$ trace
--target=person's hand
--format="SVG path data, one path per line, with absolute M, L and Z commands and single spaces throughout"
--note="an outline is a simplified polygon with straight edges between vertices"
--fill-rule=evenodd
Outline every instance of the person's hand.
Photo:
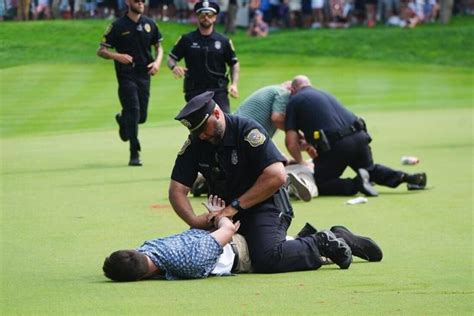
M 147 65 L 148 70 L 148 74 L 152 76 L 156 74 L 159 70 L 159 66 L 157 62 L 155 61 Z
M 211 212 L 206 216 L 208 216 L 208 220 L 209 222 L 214 221 L 214 223 L 219 223 L 217 222 L 221 219 L 219 218 L 225 217 L 232 218 L 236 213 L 237 215 L 237 210 L 236 210 L 230 206 L 228 206 L 223 209 L 219 211 Z
M 127 54 L 123 54 L 117 53 L 112 56 L 114 57 L 113 59 L 122 64 L 132 64 L 133 62 L 133 57 Z
M 216 195 L 209 195 L 208 201 L 206 203 L 202 203 L 210 213 L 222 211 L 225 207 L 225 201 Z
M 177 65 L 173 68 L 172 72 L 175 78 L 183 78 L 188 70 L 187 68 L 182 67 L 178 65 Z
M 239 97 L 237 85 L 235 84 L 231 84 L 229 87 L 229 92 L 230 96 L 234 98 L 238 98 Z
M 311 158 L 314 159 L 318 157 L 318 153 L 316 148 L 314 146 L 310 145 L 309 144 L 306 148 L 306 151 Z

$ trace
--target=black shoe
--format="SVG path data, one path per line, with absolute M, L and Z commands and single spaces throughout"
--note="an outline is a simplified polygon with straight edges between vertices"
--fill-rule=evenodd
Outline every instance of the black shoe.
M 305 237 L 316 234 L 317 233 L 317 229 L 313 227 L 310 223 L 306 223 L 304 227 L 298 233 L 296 237 L 301 237 L 299 238 Z
M 126 132 L 124 127 L 123 127 L 121 114 L 119 113 L 118 112 L 115 116 L 115 119 L 117 123 L 119 126 L 119 136 L 121 140 L 125 142 L 129 140 Z
M 354 234 L 344 226 L 333 226 L 330 230 L 335 234 L 337 238 L 341 238 L 344 239 L 351 249 L 353 255 L 361 258 L 368 261 L 373 262 L 378 262 L 382 260 L 383 256 L 382 250 L 380 248 L 372 239 L 368 237 L 360 236 Z
M 200 174 L 199 173 L 191 189 L 191 193 L 192 193 L 194 197 L 198 197 L 202 194 L 207 194 L 208 192 L 207 180 Z
M 337 238 L 335 234 L 330 231 L 327 230 L 316 233 L 317 242 L 319 251 L 321 255 L 327 257 L 333 262 L 337 264 L 341 269 L 348 269 L 351 264 L 352 260 L 352 254 L 351 249 L 347 243 L 341 238 Z
M 426 173 L 415 173 L 417 174 L 410 175 L 408 178 L 407 189 L 410 190 L 421 190 L 425 189 L 427 181 L 427 178 Z
M 131 166 L 142 166 L 142 163 L 139 157 L 135 157 L 137 158 L 131 158 L 128 165 Z
M 367 196 L 378 196 L 378 193 L 371 184 L 370 181 L 370 176 L 367 170 L 362 168 L 359 168 L 357 174 L 358 172 L 357 182 L 358 180 L 358 188 L 360 192 Z
M 306 202 L 307 202 L 311 201 L 312 197 L 310 190 L 303 180 L 295 174 L 291 172 L 288 173 L 289 185 L 291 185 L 295 189 L 297 197 Z

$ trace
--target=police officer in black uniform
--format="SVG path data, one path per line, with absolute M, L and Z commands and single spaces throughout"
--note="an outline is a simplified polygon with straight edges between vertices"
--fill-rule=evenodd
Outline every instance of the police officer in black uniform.
M 270 273 L 317 269 L 322 265 L 321 255 L 328 257 L 343 269 L 348 268 L 352 261 L 351 250 L 343 239 L 338 239 L 331 231 L 325 231 L 286 242 L 286 233 L 292 218 L 292 209 L 286 191 L 282 188 L 286 179 L 283 157 L 262 127 L 254 121 L 224 113 L 212 98 L 215 94 L 211 91 L 199 95 L 189 101 L 175 118 L 188 128 L 190 134 L 177 156 L 171 177 L 169 192 L 169 199 L 176 213 L 189 225 L 195 228 L 208 229 L 213 225 L 209 220 L 215 217 L 228 216 L 241 222 L 239 233 L 246 237 L 253 267 L 256 272 Z M 196 215 L 187 196 L 199 171 L 208 181 L 210 194 L 220 196 L 226 203 L 227 207 L 220 211 L 207 214 Z
M 126 0 L 129 9 L 126 14 L 111 24 L 106 31 L 97 53 L 101 58 L 114 60 L 116 73 L 119 86 L 118 93 L 122 108 L 121 114 L 116 114 L 116 120 L 119 125 L 119 136 L 124 141 L 130 141 L 130 166 L 141 166 L 140 154 L 141 147 L 138 138 L 138 124 L 143 124 L 147 118 L 150 84 L 150 76 L 155 75 L 159 70 L 163 56 L 163 50 L 160 44 L 162 36 L 154 20 L 142 15 L 144 8 L 144 0 Z M 150 50 L 153 45 L 157 51 L 154 59 Z M 110 51 L 109 48 L 114 48 L 115 52 Z
M 188 101 L 197 95 L 207 91 L 214 91 L 214 98 L 224 112 L 230 113 L 230 106 L 228 92 L 233 97 L 238 97 L 239 64 L 231 40 L 221 34 L 214 31 L 214 26 L 219 10 L 218 4 L 214 2 L 204 1 L 195 3 L 194 10 L 198 18 L 198 29 L 180 37 L 170 53 L 168 60 L 168 66 L 172 71 L 176 78 L 184 78 L 184 84 L 185 100 Z M 183 57 L 185 61 L 186 67 L 182 67 L 177 64 Z M 228 90 L 229 79 L 227 72 L 227 65 L 230 69 L 230 85 Z
M 295 77 L 292 82 L 292 96 L 287 107 L 285 121 L 286 136 L 285 140 L 288 151 L 297 162 L 304 164 L 299 147 L 299 131 L 304 133 L 306 141 L 315 146 L 318 155 L 313 159 L 314 167 L 314 176 L 320 195 L 353 195 L 360 191 L 368 196 L 377 196 L 378 192 L 372 187 L 371 182 L 393 188 L 405 182 L 408 184 L 408 189 L 424 189 L 426 185 L 426 173 L 408 174 L 404 172 L 394 170 L 382 165 L 374 164 L 370 146 L 371 138 L 366 129 L 365 122 L 341 105 L 332 95 L 312 87 L 309 79 L 305 76 L 300 75 Z M 349 165 L 358 175 L 354 178 L 340 178 L 344 171 Z

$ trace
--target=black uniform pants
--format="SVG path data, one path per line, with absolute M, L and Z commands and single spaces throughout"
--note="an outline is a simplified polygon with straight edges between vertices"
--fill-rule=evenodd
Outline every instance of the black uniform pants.
M 207 90 L 200 90 L 186 91 L 185 94 L 185 99 L 187 102 L 193 98 L 194 97 L 200 94 L 210 90 L 214 91 L 214 94 L 213 99 L 225 113 L 230 113 L 230 103 L 227 90 L 216 90 L 211 89 Z
M 251 210 L 244 214 L 239 214 L 235 218 L 241 220 L 241 226 L 238 232 L 243 235 L 247 242 L 252 263 L 255 272 L 264 273 L 273 273 L 308 270 L 314 270 L 319 268 L 322 264 L 315 236 L 300 238 L 294 240 L 286 241 L 287 230 L 291 223 L 291 217 L 280 215 L 279 211 L 275 208 L 270 208 L 265 210 L 255 211 Z
M 138 125 L 146 122 L 147 116 L 149 98 L 150 82 L 150 77 L 146 72 L 133 69 L 129 70 L 123 71 L 117 74 L 118 82 L 119 86 L 118 93 L 122 108 L 122 120 L 130 142 L 130 150 L 131 156 L 137 156 L 141 148 L 138 136 Z
M 353 195 L 359 192 L 358 181 L 357 177 L 353 178 L 340 178 L 346 168 L 350 166 L 356 173 L 359 168 L 364 168 L 368 170 L 370 177 L 370 181 L 380 185 L 388 186 L 393 188 L 398 186 L 402 181 L 404 173 L 385 166 L 373 163 L 372 153 L 369 144 L 371 140 L 369 135 L 365 131 L 361 131 L 335 142 L 331 143 L 331 150 L 321 154 L 313 160 L 314 164 L 314 175 L 318 190 L 320 195 Z

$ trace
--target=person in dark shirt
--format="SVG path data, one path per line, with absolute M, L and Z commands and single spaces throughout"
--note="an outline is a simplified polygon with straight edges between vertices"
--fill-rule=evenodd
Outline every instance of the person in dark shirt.
M 370 146 L 371 138 L 367 131 L 365 122 L 347 109 L 330 94 L 312 87 L 309 79 L 305 76 L 299 75 L 292 80 L 292 94 L 286 110 L 285 125 L 285 143 L 289 153 L 297 163 L 306 164 L 300 152 L 299 135 L 303 133 L 307 143 L 313 145 L 316 150 L 313 160 L 315 181 L 319 191 L 319 195 L 353 195 L 360 191 L 368 196 L 377 196 L 378 193 L 370 182 L 394 188 L 406 182 L 409 190 L 425 189 L 427 178 L 425 173 L 409 174 L 401 171 L 397 171 L 379 164 L 374 164 Z M 358 174 L 355 178 L 340 178 L 347 166 L 351 168 Z
M 226 113 L 230 113 L 230 105 L 228 94 L 237 99 L 238 95 L 239 63 L 231 40 L 214 30 L 214 24 L 220 9 L 216 2 L 203 1 L 195 4 L 194 10 L 198 17 L 198 29 L 180 37 L 170 53 L 167 64 L 176 78 L 184 78 L 184 86 L 185 100 L 188 101 L 197 95 L 207 91 L 214 91 L 214 98 Z M 178 65 L 178 62 L 184 58 L 185 62 L 185 67 Z M 229 80 L 226 67 L 230 67 L 230 85 L 228 88 Z
M 162 36 L 157 26 L 153 20 L 143 15 L 144 7 L 144 0 L 126 0 L 128 7 L 127 13 L 109 26 L 106 31 L 97 53 L 101 57 L 105 59 L 113 59 L 118 83 L 118 93 L 122 108 L 122 112 L 114 117 L 119 125 L 119 136 L 124 141 L 130 141 L 130 155 L 129 166 L 141 166 L 140 154 L 141 146 L 138 137 L 138 125 L 146 122 L 147 118 L 150 84 L 150 77 L 158 73 L 163 56 L 163 50 L 160 44 Z M 155 58 L 151 52 L 151 47 L 155 47 Z M 116 49 L 114 52 L 108 49 Z
M 252 120 L 224 113 L 218 104 L 213 100 L 214 92 L 208 91 L 191 99 L 175 118 L 187 127 L 190 134 L 178 154 L 172 171 L 169 189 L 169 200 L 176 213 L 192 228 L 209 229 L 213 221 L 225 216 L 241 222 L 239 231 L 246 239 L 254 272 L 269 273 L 308 270 L 316 270 L 323 264 L 322 256 L 327 257 L 344 269 L 348 268 L 352 261 L 352 252 L 348 244 L 329 230 L 322 231 L 292 240 L 286 241 L 287 230 L 291 223 L 293 212 L 285 187 L 286 175 L 283 163 L 285 159 L 276 147 L 261 125 Z M 225 203 L 225 209 L 207 214 L 196 215 L 187 196 L 199 172 L 208 180 L 209 194 L 219 196 Z

